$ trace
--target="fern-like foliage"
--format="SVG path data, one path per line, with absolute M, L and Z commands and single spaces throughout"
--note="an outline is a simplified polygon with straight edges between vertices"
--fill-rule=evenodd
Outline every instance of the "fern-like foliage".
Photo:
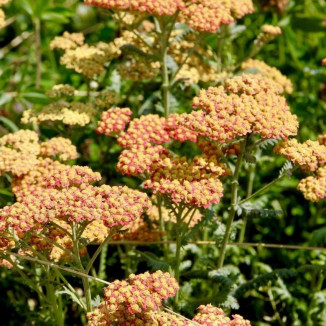
M 257 146 L 257 148 L 263 149 L 267 149 L 268 147 L 277 145 L 280 140 L 278 139 L 265 139 L 264 141 L 260 142 Z
M 193 29 L 188 26 L 184 26 L 183 29 L 183 31 L 176 36 L 174 37 L 173 42 L 179 43 L 183 41 L 187 36 L 194 33 L 195 32 L 194 29 Z
M 279 173 L 279 177 L 284 176 L 284 175 L 291 176 L 292 172 L 290 171 L 293 169 L 293 165 L 290 161 L 286 161 L 282 167 Z

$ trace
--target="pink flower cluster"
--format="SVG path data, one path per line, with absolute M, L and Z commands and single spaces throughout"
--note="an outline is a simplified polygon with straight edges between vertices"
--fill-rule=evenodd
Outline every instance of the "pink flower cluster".
M 116 133 L 122 132 L 125 129 L 127 122 L 128 124 L 131 118 L 132 112 L 129 108 L 114 108 L 109 110 L 102 113 L 100 121 L 98 122 L 98 126 L 96 130 L 97 132 L 98 133 L 106 135 L 113 135 Z

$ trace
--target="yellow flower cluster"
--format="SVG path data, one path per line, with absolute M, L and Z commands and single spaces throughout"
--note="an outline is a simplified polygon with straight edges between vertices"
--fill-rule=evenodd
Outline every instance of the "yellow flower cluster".
M 320 166 L 326 163 L 326 146 L 322 145 L 317 141 L 308 140 L 304 143 L 300 143 L 295 139 L 291 139 L 281 143 L 274 148 L 275 153 L 284 156 L 290 160 L 294 164 L 300 165 L 303 170 L 307 170 L 314 171 Z
M 167 15 L 171 16 L 175 14 L 177 10 L 178 10 L 184 6 L 183 0 L 109 0 L 111 1 L 105 0 L 84 0 L 85 4 L 90 5 L 94 5 L 106 8 L 115 9 L 135 11 L 146 12 L 150 14 L 161 16 L 162 15 Z
M 266 78 L 270 79 L 282 87 L 282 93 L 286 93 L 291 94 L 293 91 L 293 87 L 292 83 L 286 76 L 282 75 L 280 71 L 274 67 L 272 67 L 268 65 L 264 62 L 259 60 L 249 59 L 243 63 L 241 67 L 243 70 L 252 69 L 258 69 L 260 75 L 261 75 Z
M 50 48 L 53 50 L 54 49 L 67 50 L 76 48 L 84 44 L 85 36 L 81 33 L 70 33 L 66 31 L 65 31 L 62 36 L 57 36 L 52 40 L 50 44 Z
M 120 155 L 118 163 L 116 169 L 125 175 L 138 175 L 144 173 L 149 172 L 156 168 L 156 167 L 160 161 L 169 156 L 169 152 L 162 146 L 148 146 L 150 147 L 142 146 L 136 146 L 129 149 L 123 150 Z
M 40 152 L 40 146 L 38 142 L 38 136 L 35 132 L 28 130 L 21 130 L 15 133 L 8 134 L 0 138 L 0 175 L 4 172 L 10 173 L 17 176 L 21 176 L 29 171 L 36 165 L 38 161 L 37 157 Z
M 113 104 L 119 101 L 119 98 L 116 92 L 109 90 L 104 90 L 106 91 L 102 91 L 99 96 L 95 99 L 95 104 L 101 108 L 110 108 L 112 104 Z
M 73 159 L 77 158 L 77 152 L 76 147 L 72 144 L 70 140 L 61 137 L 53 138 L 40 144 L 38 135 L 34 131 L 26 130 L 21 130 L 15 133 L 8 134 L 0 138 L 0 172 L 7 172 L 19 177 L 25 175 L 36 168 L 45 161 L 40 157 L 57 157 L 61 160 Z
M 262 26 L 262 29 L 263 33 L 275 36 L 282 34 L 282 32 L 280 28 L 280 27 L 266 24 Z
M 165 119 L 157 115 L 151 114 L 147 114 L 149 115 L 144 115 L 139 118 L 132 120 L 129 125 L 128 130 L 124 133 L 122 133 L 118 139 L 118 143 L 121 147 L 125 148 L 139 146 L 144 146 L 148 147 L 152 144 L 159 144 L 170 141 L 170 139 L 165 129 Z
M 182 21 L 183 20 L 193 29 L 201 31 L 206 31 L 212 33 L 216 33 L 222 24 L 228 24 L 234 22 L 233 18 L 231 14 L 230 7 L 225 6 L 225 5 L 222 1 L 206 0 L 193 0 L 188 2 L 188 6 L 181 12 Z
M 215 34 L 222 24 L 229 24 L 235 21 L 232 15 L 236 18 L 240 18 L 247 14 L 252 13 L 254 10 L 253 4 L 251 0 L 225 0 L 221 1 L 207 0 L 187 0 L 186 3 L 186 8 L 181 10 L 181 19 L 186 22 L 186 24 L 196 30 L 203 31 L 207 31 Z
M 131 118 L 132 112 L 129 108 L 114 108 L 109 110 L 102 113 L 96 130 L 97 132 L 98 133 L 106 135 L 110 135 L 121 132 L 125 129 L 127 122 L 128 124 Z
M 254 11 L 252 0 L 224 0 L 222 1 L 208 0 L 127 0 L 84 0 L 85 3 L 89 5 L 94 5 L 106 8 L 131 11 L 145 12 L 150 14 L 159 16 L 164 15 L 172 16 L 180 9 L 180 20 L 184 22 L 194 29 L 201 31 L 207 31 L 215 34 L 216 32 L 222 24 L 228 24 L 234 22 L 233 16 L 236 18 L 240 18 Z
M 144 184 L 144 188 L 149 188 L 153 190 L 154 194 L 165 194 L 169 195 L 172 201 L 177 203 L 182 202 L 187 204 L 206 208 L 213 203 L 219 203 L 220 199 L 223 195 L 223 187 L 218 177 L 226 172 L 223 166 L 216 161 L 215 164 L 212 162 L 208 163 L 201 158 L 194 158 L 193 162 L 188 162 L 186 158 L 180 158 L 178 157 L 174 159 L 167 158 L 163 160 L 160 167 L 155 170 L 152 175 L 150 180 L 146 180 Z
M 256 133 L 260 134 L 262 138 L 277 138 L 286 139 L 292 135 L 296 135 L 298 127 L 298 122 L 296 116 L 291 114 L 290 109 L 284 97 L 279 95 L 282 88 L 274 82 L 261 76 L 245 74 L 226 80 L 224 86 L 216 87 L 211 87 L 207 90 L 201 90 L 199 96 L 194 98 L 192 107 L 200 109 L 191 113 L 182 115 L 183 120 L 182 124 L 186 127 L 198 133 L 198 134 L 223 143 L 230 139 L 246 135 L 250 133 Z
M 308 176 L 307 178 L 303 179 L 299 182 L 298 188 L 303 194 L 306 199 L 311 201 L 313 202 L 317 202 L 321 200 L 322 199 L 326 198 L 326 166 L 324 166 L 317 169 L 317 171 L 316 176 Z
M 193 319 L 193 320 L 201 325 L 206 326 L 251 326 L 250 320 L 245 320 L 242 316 L 238 315 L 234 315 L 232 320 L 228 317 L 227 317 L 222 309 L 214 307 L 210 305 L 202 305 L 197 308 L 199 311 Z
M 75 88 L 72 86 L 68 84 L 60 84 L 53 86 L 53 88 L 47 92 L 47 96 L 51 98 L 52 98 L 73 97 L 75 94 Z
M 46 106 L 39 112 L 34 112 L 30 109 L 23 112 L 23 115 L 21 121 L 23 124 L 34 123 L 39 124 L 43 122 L 58 121 L 62 121 L 62 123 L 69 125 L 75 125 L 84 126 L 92 121 L 95 117 L 96 111 L 92 104 L 88 103 L 76 102 L 67 103 L 59 102 L 55 102 Z
M 105 302 L 102 302 L 97 309 L 88 314 L 88 326 L 109 325 L 153 325 L 153 320 L 150 315 L 162 305 L 162 301 L 174 296 L 179 287 L 177 281 L 168 273 L 164 273 L 160 270 L 151 274 L 147 272 L 142 274 L 135 275 L 133 274 L 129 275 L 128 279 L 121 281 L 117 280 L 109 284 L 104 290 Z
M 104 64 L 107 60 L 105 52 L 96 47 L 85 44 L 75 49 L 70 49 L 66 50 L 60 61 L 61 64 L 66 66 L 68 69 L 72 69 L 90 79 L 97 75 L 101 74 L 104 70 Z
M 77 153 L 77 149 L 76 148 L 69 139 L 61 137 L 56 137 L 42 143 L 40 146 L 40 155 L 42 156 L 49 157 L 54 156 L 59 158 L 60 160 L 65 161 L 71 159 L 76 159 L 78 155 Z

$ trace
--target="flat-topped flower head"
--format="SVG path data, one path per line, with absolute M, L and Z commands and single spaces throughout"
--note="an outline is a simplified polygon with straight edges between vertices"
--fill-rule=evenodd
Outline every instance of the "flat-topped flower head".
M 205 32 L 216 33 L 221 25 L 233 23 L 235 18 L 240 18 L 247 14 L 254 12 L 253 4 L 251 0 L 238 0 L 240 1 L 232 0 L 217 1 L 211 0 L 187 0 L 185 8 L 181 10 L 181 20 L 194 29 Z
M 201 325 L 206 326 L 252 326 L 248 320 L 243 319 L 243 317 L 239 315 L 234 315 L 232 320 L 228 317 L 227 317 L 222 309 L 213 306 L 209 304 L 210 305 L 202 305 L 197 308 L 199 311 L 193 319 L 193 320 Z
M 20 130 L 20 131 L 13 133 L 8 134 L 0 138 L 0 175 L 4 172 L 10 173 L 15 176 L 20 176 L 26 173 L 32 169 L 36 165 L 38 161 L 37 156 L 40 152 L 40 148 L 38 135 L 34 131 L 26 130 Z
M 147 272 L 142 274 L 135 275 L 133 274 L 129 275 L 128 279 L 123 281 L 116 280 L 109 285 L 104 289 L 104 295 L 108 312 L 109 313 L 114 313 L 118 311 L 127 311 L 130 315 L 158 309 L 162 305 L 162 301 L 174 296 L 179 288 L 177 281 L 168 273 L 164 273 L 161 271 L 157 271 L 151 274 Z
M 98 121 L 98 126 L 96 130 L 97 132 L 98 133 L 106 135 L 112 135 L 116 133 L 122 132 L 131 119 L 132 111 L 128 108 L 114 108 L 109 110 L 102 113 L 101 116 L 99 123 Z
M 98 48 L 94 46 L 89 46 L 85 44 L 81 46 L 74 49 L 68 49 L 61 58 L 60 61 L 61 64 L 66 66 L 68 69 L 72 69 L 88 78 L 92 79 L 96 75 L 101 74 L 104 70 L 104 64 L 107 60 L 105 52 Z
M 197 140 L 197 134 L 193 131 L 183 126 L 180 122 L 182 119 L 181 115 L 177 114 L 170 114 L 166 120 L 164 128 L 167 132 L 170 138 L 182 142 L 189 141 L 196 142 Z
M 307 170 L 314 171 L 320 166 L 326 163 L 326 146 L 322 145 L 317 141 L 308 140 L 304 143 L 300 143 L 295 139 L 289 139 L 291 140 L 284 141 L 274 148 L 275 153 L 284 156 L 288 159 L 294 164 L 301 166 L 303 170 Z
M 39 124 L 47 122 L 50 123 L 56 121 L 60 121 L 64 124 L 74 126 L 84 126 L 92 121 L 97 113 L 95 109 L 92 104 L 88 103 L 85 104 L 81 102 L 61 103 L 63 102 L 55 102 L 45 106 L 41 111 L 35 112 L 30 109 L 23 112 L 23 115 L 21 121 L 23 124 L 34 123 Z
M 130 123 L 128 128 L 126 132 L 122 133 L 118 139 L 118 143 L 121 147 L 125 148 L 139 146 L 143 146 L 148 147 L 153 145 L 151 144 L 161 144 L 170 140 L 170 138 L 167 132 L 164 128 L 165 126 L 165 118 L 152 114 L 144 115 L 137 119 L 133 119 Z
M 139 175 L 145 173 L 149 173 L 153 171 L 160 163 L 164 159 L 171 156 L 167 149 L 160 145 L 156 146 L 138 146 L 132 147 L 128 149 L 123 150 L 120 155 L 117 166 L 117 171 L 120 171 L 122 174 L 130 176 L 131 175 Z
M 54 49 L 67 50 L 76 48 L 79 46 L 83 45 L 85 39 L 83 34 L 81 33 L 70 33 L 66 31 L 65 31 L 62 36 L 57 36 L 52 40 L 50 44 L 50 48 L 53 50 Z
M 241 66 L 242 70 L 253 69 L 258 69 L 258 73 L 264 77 L 272 80 L 276 83 L 282 87 L 282 93 L 286 93 L 291 94 L 293 91 L 293 87 L 292 82 L 277 69 L 268 65 L 264 62 L 259 60 L 249 59 L 248 58 Z
M 311 201 L 313 202 L 317 202 L 325 198 L 326 198 L 326 166 L 324 166 L 317 169 L 316 174 L 315 176 L 309 176 L 305 178 L 300 181 L 297 188 L 301 191 L 306 199 Z
M 40 160 L 38 166 L 23 177 L 15 179 L 12 185 L 12 189 L 17 198 L 18 202 L 10 206 L 7 206 L 0 211 L 0 219 L 7 215 L 6 221 L 7 227 L 12 227 L 20 231 L 27 231 L 31 229 L 37 229 L 46 223 L 54 219 L 79 223 L 85 221 L 90 222 L 101 219 L 106 227 L 123 226 L 140 217 L 144 211 L 148 209 L 150 203 L 147 195 L 136 190 L 131 189 L 127 187 L 112 187 L 105 185 L 99 187 L 93 186 L 89 183 L 100 180 L 101 176 L 87 167 L 73 166 L 68 166 L 48 159 Z
M 176 11 L 184 7 L 184 2 L 181 0 L 109 0 L 111 1 L 105 0 L 84 0 L 85 4 L 89 5 L 93 5 L 97 6 L 111 9 L 126 10 L 133 11 L 146 12 L 150 14 L 159 16 L 166 15 L 170 16 L 175 15 Z
M 57 157 L 62 161 L 66 161 L 70 159 L 76 159 L 78 155 L 76 147 L 72 144 L 71 140 L 66 138 L 60 137 L 55 137 L 45 142 L 41 143 L 40 148 L 40 156 L 49 157 L 53 157 L 51 156 Z
M 224 143 L 232 139 L 252 133 L 256 133 L 260 134 L 262 138 L 287 139 L 290 135 L 296 135 L 298 127 L 298 122 L 296 116 L 291 114 L 290 109 L 286 102 L 285 98 L 278 94 L 283 90 L 279 85 L 269 79 L 255 75 L 244 74 L 231 79 L 226 80 L 224 86 L 215 87 L 211 87 L 206 90 L 201 90 L 198 96 L 193 99 L 193 108 L 198 109 L 188 114 L 182 114 L 184 126 L 196 132 L 200 135 L 219 142 Z
M 54 85 L 52 89 L 48 91 L 47 92 L 47 96 L 51 98 L 55 98 L 72 97 L 75 95 L 75 88 L 72 86 L 68 84 L 57 84 L 59 85 Z
M 172 201 L 177 203 L 182 202 L 187 204 L 206 208 L 213 203 L 218 204 L 223 194 L 223 187 L 218 177 L 226 172 L 225 167 L 216 161 L 208 163 L 205 159 L 195 157 L 192 162 L 188 162 L 185 157 L 172 159 L 166 158 L 161 164 L 153 173 L 150 180 L 145 181 L 144 187 L 152 189 L 155 194 L 166 194 L 170 196 Z

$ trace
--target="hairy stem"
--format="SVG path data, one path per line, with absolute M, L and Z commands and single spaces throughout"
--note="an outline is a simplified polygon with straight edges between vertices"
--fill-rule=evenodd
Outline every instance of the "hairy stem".
M 229 238 L 232 224 L 235 216 L 236 208 L 236 207 L 238 203 L 238 186 L 239 186 L 238 182 L 241 165 L 243 157 L 245 152 L 246 144 L 247 140 L 245 138 L 241 143 L 241 148 L 237 160 L 233 176 L 231 196 L 231 204 L 229 216 L 227 221 L 226 228 L 221 248 L 217 266 L 218 269 L 222 267 L 223 267 L 225 256 L 227 245 Z

